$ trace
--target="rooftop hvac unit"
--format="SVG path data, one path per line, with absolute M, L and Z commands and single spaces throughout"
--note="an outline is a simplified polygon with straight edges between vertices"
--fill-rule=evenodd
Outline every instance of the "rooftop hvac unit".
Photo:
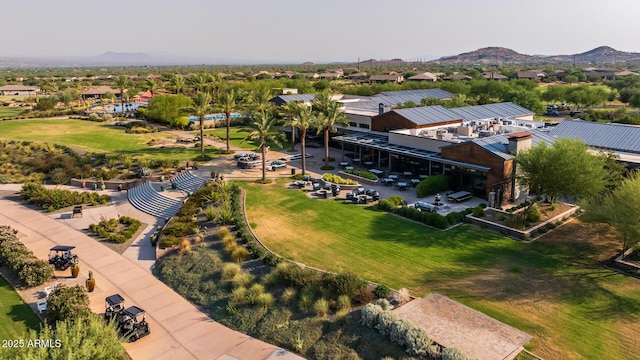
M 478 132 L 479 137 L 488 137 L 492 136 L 492 131 L 486 130 L 482 130 Z

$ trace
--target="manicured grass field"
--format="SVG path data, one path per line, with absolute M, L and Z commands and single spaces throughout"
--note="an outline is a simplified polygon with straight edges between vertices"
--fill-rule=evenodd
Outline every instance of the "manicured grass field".
M 13 140 L 24 140 L 62 144 L 72 148 L 90 152 L 104 152 L 112 154 L 126 154 L 136 157 L 159 157 L 182 160 L 193 159 L 199 155 L 199 148 L 160 148 L 147 146 L 147 142 L 153 139 L 172 137 L 173 135 L 166 133 L 134 134 L 126 134 L 122 128 L 105 123 L 68 119 L 46 119 L 42 120 L 17 120 L 0 122 L 0 139 Z M 212 153 L 211 148 L 206 153 Z
M 17 116 L 23 109 L 15 107 L 1 106 L 0 107 L 0 118 L 10 117 Z
M 13 339 L 15 340 L 24 339 L 28 330 L 38 330 L 40 326 L 40 320 L 30 307 L 22 299 L 9 283 L 0 275 L 0 339 L 6 340 Z
M 315 200 L 307 197 L 303 191 L 286 189 L 286 183 L 280 182 L 271 185 L 243 184 L 247 191 L 247 215 L 256 233 L 268 248 L 284 256 L 307 265 L 333 271 L 354 271 L 369 280 L 383 283 L 393 288 L 407 287 L 416 297 L 437 291 L 526 332 L 534 337 L 526 347 L 546 359 L 601 359 L 605 358 L 640 359 L 640 343 L 636 342 L 640 313 L 640 281 L 603 268 L 602 262 L 615 254 L 620 245 L 609 229 L 575 220 L 533 243 L 527 244 L 465 224 L 444 233 L 367 207 L 361 207 L 334 200 Z
M 249 127 L 230 127 L 230 145 L 250 151 L 256 151 L 258 145 L 257 141 L 243 141 L 251 131 Z M 207 129 L 204 133 L 220 138 L 224 144 L 226 141 L 226 128 Z M 290 146 L 290 138 L 286 138 L 280 142 L 280 146 L 276 145 L 272 143 L 268 143 L 270 147 L 274 150 L 288 149 Z M 195 136 L 197 133 L 193 132 Z

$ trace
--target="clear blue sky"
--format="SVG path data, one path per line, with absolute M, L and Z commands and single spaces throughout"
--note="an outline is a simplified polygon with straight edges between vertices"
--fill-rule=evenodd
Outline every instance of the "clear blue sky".
M 75 0 L 44 0 L 16 1 L 6 0 L 0 7 L 2 30 L 0 56 L 93 56 L 107 51 L 206 57 L 216 59 L 279 62 L 319 62 L 401 58 L 406 60 L 429 59 L 465 52 L 488 46 L 502 46 L 527 54 L 570 54 L 583 52 L 605 44 L 621 51 L 640 52 L 640 2 L 625 0 L 596 1 L 592 0 L 435 0 L 324 0 L 320 1 L 300 0 L 121 0 L 99 1 Z

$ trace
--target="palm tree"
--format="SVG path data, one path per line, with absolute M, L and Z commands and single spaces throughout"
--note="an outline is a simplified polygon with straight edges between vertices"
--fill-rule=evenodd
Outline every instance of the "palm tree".
M 211 96 L 207 93 L 198 92 L 194 98 L 192 98 L 192 106 L 183 110 L 198 117 L 199 121 L 200 139 L 201 159 L 204 159 L 205 154 L 204 151 L 204 136 L 203 132 L 204 128 L 204 117 L 208 114 L 214 112 L 210 104 L 211 100 Z
M 291 151 L 295 150 L 295 128 L 296 130 L 295 124 L 299 117 L 299 115 L 303 105 L 298 102 L 287 102 L 283 107 L 284 114 L 281 116 L 288 116 L 289 120 L 285 123 L 291 126 Z
M 130 80 L 125 76 L 119 76 L 115 83 L 120 92 L 121 106 L 121 113 L 124 113 L 124 101 L 125 97 L 124 94 L 129 86 L 130 86 Z
M 252 117 L 254 121 L 250 124 L 252 130 L 244 140 L 257 140 L 259 145 L 258 146 L 261 151 L 262 157 L 262 181 L 266 182 L 266 145 L 268 140 L 277 145 L 280 145 L 279 140 L 280 134 L 274 133 L 272 128 L 276 118 L 265 112 L 257 112 Z
M 328 93 L 322 93 L 317 95 L 313 102 L 313 106 L 321 115 L 318 131 L 318 133 L 323 132 L 324 136 L 325 156 L 325 167 L 328 167 L 329 157 L 329 139 L 330 133 L 335 131 L 337 125 L 341 125 L 348 126 L 348 121 L 338 102 L 331 100 L 331 95 Z
M 216 109 L 224 113 L 226 120 L 226 147 L 227 153 L 230 149 L 230 133 L 231 113 L 236 111 L 237 106 L 237 102 L 235 93 L 233 89 L 230 89 L 222 94 L 215 105 Z
M 270 88 L 266 87 L 259 87 L 251 92 L 249 96 L 248 102 L 250 107 L 252 107 L 256 111 L 264 114 L 272 112 L 274 108 L 274 104 L 270 101 L 273 97 L 272 93 Z
M 217 97 L 220 91 L 220 87 L 222 86 L 223 82 L 222 78 L 218 75 L 220 74 L 214 73 L 216 74 L 207 74 L 205 78 L 206 79 L 207 89 L 211 94 L 214 101 L 217 101 Z
M 205 75 L 203 74 L 191 74 L 188 79 L 188 81 L 189 85 L 193 88 L 194 92 L 205 92 L 207 89 L 207 80 Z
M 155 79 L 151 78 L 147 78 L 145 81 L 145 89 L 151 92 L 151 97 L 153 97 L 155 90 L 159 89 L 158 88 L 158 84 Z
M 182 75 L 178 74 L 172 74 L 172 75 L 169 81 L 169 87 L 176 93 L 174 94 L 179 94 L 183 93 L 186 87 L 186 83 L 185 79 Z
M 310 107 L 300 103 L 289 103 L 286 105 L 293 104 L 298 104 L 292 107 L 295 114 L 292 118 L 291 124 L 292 128 L 292 132 L 296 128 L 300 130 L 301 149 L 302 161 L 302 175 L 305 176 L 306 166 L 306 135 L 308 129 L 318 126 L 319 120 L 318 116 L 313 111 Z

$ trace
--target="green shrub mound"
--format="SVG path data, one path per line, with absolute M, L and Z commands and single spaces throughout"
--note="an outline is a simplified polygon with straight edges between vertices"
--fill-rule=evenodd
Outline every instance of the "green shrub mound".
M 431 195 L 447 190 L 449 186 L 449 177 L 442 175 L 433 175 L 435 176 L 430 176 L 420 182 L 416 187 L 416 193 L 419 198 L 425 197 Z
M 87 204 L 89 205 L 106 204 L 112 199 L 107 195 L 100 195 L 94 192 L 79 192 L 61 189 L 47 189 L 42 184 L 36 183 L 29 183 L 24 184 L 20 192 L 22 198 L 31 204 L 36 204 L 51 212 L 60 209 L 76 205 Z
M 124 243 L 133 237 L 140 227 L 141 223 L 139 220 L 125 216 L 121 216 L 117 218 L 107 219 L 103 219 L 97 224 L 90 224 L 88 229 L 98 236 L 117 243 Z
M 405 199 L 401 196 L 397 195 L 384 199 L 380 200 L 377 206 L 378 209 L 385 211 L 394 211 L 397 207 L 401 205 L 404 200 Z
M 350 179 L 346 179 L 339 176 L 340 175 L 336 175 L 329 173 L 325 173 L 322 178 L 324 181 L 342 185 L 357 185 L 358 183 L 359 182 Z
M 0 226 L 0 262 L 6 265 L 23 282 L 29 287 L 37 286 L 45 283 L 53 277 L 54 271 L 52 266 L 46 261 L 40 260 L 22 243 L 18 239 L 14 230 L 8 226 Z
M 377 175 L 368 171 L 362 170 L 353 169 L 351 170 L 344 170 L 344 172 L 350 174 L 361 177 L 368 180 L 377 181 L 378 179 Z

